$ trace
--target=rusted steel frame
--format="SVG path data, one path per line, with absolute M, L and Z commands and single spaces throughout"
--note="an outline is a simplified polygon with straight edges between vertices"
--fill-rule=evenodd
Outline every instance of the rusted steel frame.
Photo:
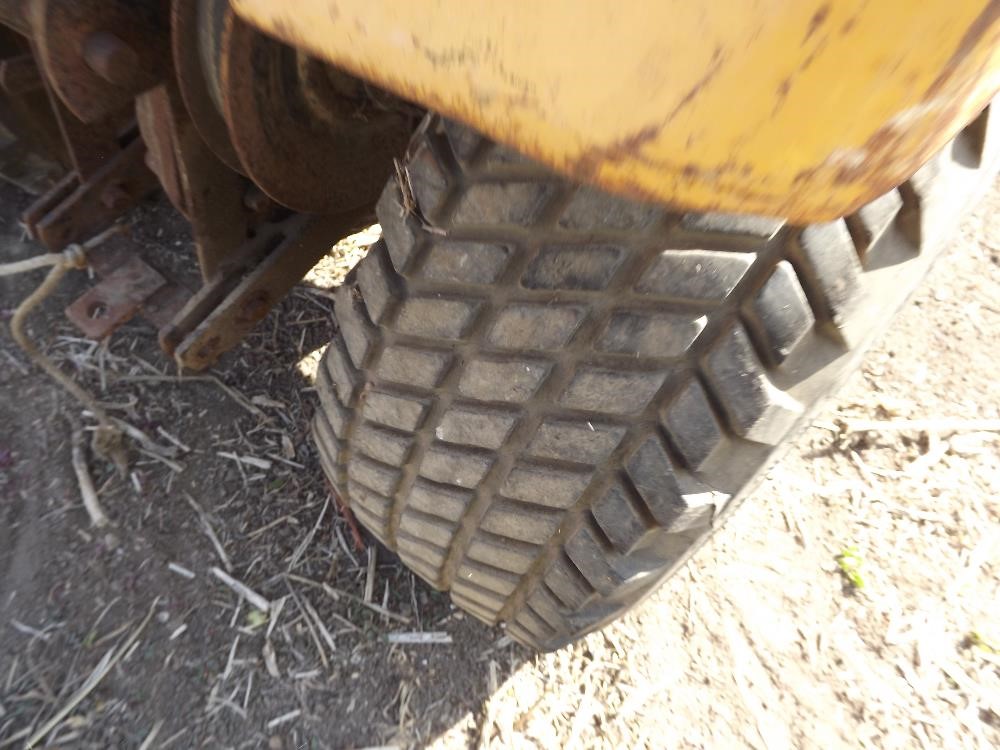
M 89 125 L 79 120 L 68 111 L 49 86 L 45 87 L 70 165 L 81 182 L 87 181 L 105 167 L 110 160 L 120 153 L 120 147 L 108 124 L 100 126 Z
M 209 59 L 209 90 L 217 88 L 218 106 L 227 125 L 230 142 L 246 174 L 277 203 L 297 211 L 322 214 L 335 213 L 375 203 L 392 168 L 393 158 L 404 152 L 419 113 L 417 109 L 388 95 L 376 100 L 362 81 L 263 33 L 234 15 L 227 0 L 202 0 L 216 9 L 214 27 L 219 38 L 199 38 L 208 47 L 201 60 Z
M 104 338 L 133 316 L 139 314 L 157 329 L 167 324 L 177 313 L 191 296 L 189 290 L 165 278 L 155 269 L 148 265 L 125 243 L 108 243 L 87 253 L 88 264 L 100 281 L 64 310 L 68 318 L 86 335 L 95 339 Z
M 130 255 L 119 266 L 97 284 L 89 289 L 65 309 L 65 314 L 87 337 L 98 340 L 104 338 L 130 319 L 139 311 L 143 303 L 167 284 L 166 279 L 135 255 Z
M 213 8 L 209 3 L 192 0 L 174 0 L 171 4 L 171 41 L 175 78 L 188 114 L 202 138 L 215 155 L 231 169 L 241 173 L 245 173 L 231 142 L 227 126 L 223 119 L 219 106 L 209 88 L 207 61 L 216 59 L 216 55 L 210 53 L 214 44 L 220 41 L 215 33 Z
M 247 181 L 226 166 L 203 141 L 181 100 L 180 94 L 173 84 L 163 84 L 141 95 L 137 100 L 136 110 L 141 132 L 149 150 L 147 163 L 158 176 L 170 200 L 190 222 L 203 278 L 207 281 L 213 278 L 223 259 L 245 242 L 248 226 L 248 212 L 244 205 Z
M 60 250 L 70 243 L 82 240 L 101 230 L 134 205 L 157 186 L 156 178 L 144 163 L 145 145 L 138 136 L 84 181 L 77 172 L 69 174 L 52 189 L 27 209 L 22 219 L 32 237 L 53 250 Z
M 134 97 L 157 84 L 170 74 L 169 34 L 169 0 L 36 0 L 27 7 L 36 57 L 52 88 L 67 108 L 83 122 L 96 123 L 113 116 L 132 104 Z
M 28 40 L 5 28 L 0 27 L 0 123 L 17 138 L 21 151 L 34 152 L 68 166 L 69 161 L 59 125 L 56 119 L 41 75 L 34 60 Z
M 202 370 L 212 365 L 221 354 L 235 346 L 279 302 L 338 239 L 364 225 L 371 217 L 367 209 L 333 216 L 296 215 L 282 223 L 261 225 L 257 236 L 236 254 L 219 276 L 196 293 L 171 325 L 160 331 L 161 346 L 181 365 L 192 370 Z
M 88 124 L 81 121 L 68 109 L 53 87 L 47 72 L 39 61 L 39 51 L 36 45 L 32 42 L 31 51 L 40 73 L 53 118 L 57 124 L 70 166 L 80 181 L 85 182 L 105 166 L 108 161 L 121 150 L 117 138 L 117 121 L 110 119 L 100 123 Z
M 185 305 L 175 318 L 159 331 L 160 347 L 169 354 L 174 354 L 177 347 L 222 301 L 228 293 L 239 284 L 240 279 L 282 242 L 289 233 L 295 232 L 302 217 L 296 216 L 279 223 L 261 225 L 254 237 L 236 249 L 225 259 L 212 280 L 204 285 Z

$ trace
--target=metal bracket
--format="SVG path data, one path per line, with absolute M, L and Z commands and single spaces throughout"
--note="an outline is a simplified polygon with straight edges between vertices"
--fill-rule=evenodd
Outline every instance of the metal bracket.
M 158 184 L 156 178 L 143 162 L 146 150 L 142 139 L 137 137 L 123 149 L 107 159 L 106 163 L 85 181 L 75 172 L 68 175 L 26 210 L 23 219 L 31 237 L 54 250 L 60 250 L 70 243 L 83 240 L 104 228 L 155 188 Z
M 66 316 L 89 338 L 103 339 L 132 317 L 146 300 L 167 283 L 159 273 L 132 254 L 125 263 L 81 296 L 65 309 Z
M 89 266 L 101 280 L 85 292 L 65 309 L 66 316 L 84 335 L 96 340 L 103 339 L 137 314 L 159 329 L 171 321 L 191 296 L 189 290 L 169 280 L 143 261 L 132 249 L 106 246 L 88 253 Z
M 172 323 L 160 332 L 160 344 L 182 366 L 197 371 L 211 366 L 221 354 L 235 346 L 302 278 L 305 274 L 332 246 L 337 239 L 359 229 L 371 218 L 367 210 L 333 216 L 296 215 L 281 223 L 261 225 L 256 237 L 235 253 L 231 261 L 219 270 L 218 275 L 191 298 Z

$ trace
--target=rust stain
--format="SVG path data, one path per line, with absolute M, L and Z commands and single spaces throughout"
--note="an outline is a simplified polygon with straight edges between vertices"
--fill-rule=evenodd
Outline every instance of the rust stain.
M 794 76 L 787 77 L 781 82 L 776 90 L 776 96 L 775 103 L 772 109 L 772 117 L 777 114 L 783 105 L 791 89 Z
M 703 76 L 689 89 L 663 121 L 663 125 L 668 123 L 694 100 L 703 88 L 712 81 L 719 71 L 725 59 L 722 47 L 716 47 L 714 51 L 708 68 Z
M 742 163 L 704 164 L 651 156 L 650 151 L 668 123 L 691 110 L 724 61 L 722 49 L 716 49 L 701 79 L 671 103 L 673 109 L 662 119 L 654 117 L 630 132 L 604 143 L 582 148 L 580 152 L 555 153 L 512 115 L 493 123 L 490 136 L 583 182 L 602 183 L 606 189 L 663 205 L 669 194 L 683 208 L 684 185 L 702 182 L 701 187 L 728 193 L 727 206 L 742 199 L 747 205 L 796 207 L 795 190 L 769 190 L 768 175 Z M 898 119 L 874 131 L 862 146 L 851 150 L 858 158 L 844 159 L 835 152 L 828 161 L 797 174 L 795 183 L 854 188 L 867 195 L 883 192 L 916 170 L 930 154 L 931 145 L 916 155 L 923 139 L 939 146 L 945 130 L 953 130 L 965 124 L 949 121 L 967 110 L 976 83 L 968 55 L 984 47 L 983 37 L 999 34 L 1000 0 L 986 0 L 978 17 L 970 25 L 941 73 L 918 102 L 926 104 L 939 95 L 948 99 L 941 107 L 912 117 L 912 125 Z M 482 127 L 488 110 L 497 104 L 496 99 L 476 99 L 476 92 L 445 96 L 431 86 L 415 84 L 403 75 L 348 53 L 339 64 L 360 76 L 475 127 Z M 801 52 L 788 62 L 793 68 L 773 90 L 775 113 L 785 105 L 799 75 L 815 63 L 835 35 L 851 35 L 864 20 L 863 3 L 845 20 L 833 14 L 834 3 L 828 0 L 814 11 L 801 31 Z M 420 40 L 414 40 L 415 51 L 438 70 L 462 64 L 496 67 L 491 51 L 452 45 L 430 50 L 420 48 Z M 499 70 L 501 79 L 514 86 L 513 96 L 505 94 L 503 102 L 511 108 L 544 111 L 545 92 L 531 90 L 527 81 L 513 79 L 509 70 Z M 663 183 L 649 186 L 646 179 L 622 176 L 616 168 L 630 162 L 663 171 Z M 699 208 L 710 211 L 714 202 L 701 191 Z M 692 151 L 698 148 L 698 139 L 689 132 L 685 137 Z M 281 36 L 294 37 L 289 27 Z
M 796 177 L 796 181 L 809 179 L 820 173 L 832 173 L 832 179 L 839 184 L 864 183 L 871 193 L 878 194 L 892 189 L 919 169 L 937 149 L 937 141 L 928 143 L 926 137 L 921 148 L 915 148 L 912 127 L 889 123 L 875 131 L 858 150 L 865 155 L 863 161 L 856 165 L 839 165 L 831 170 L 829 163 L 814 170 L 805 171 Z M 973 52 L 991 29 L 995 38 L 1000 32 L 996 25 L 1000 17 L 1000 0 L 992 0 L 970 25 L 938 76 L 926 90 L 920 101 L 925 104 L 934 101 L 940 91 L 947 91 L 948 95 L 943 104 L 923 118 L 922 129 L 925 133 L 942 134 L 950 138 L 953 134 L 945 131 L 963 126 L 965 122 L 959 120 L 963 103 L 970 97 L 988 62 L 981 62 L 977 70 L 968 72 L 962 76 L 963 82 L 961 88 L 949 90 L 949 86 L 969 54 Z
M 813 15 L 810 20 L 804 37 L 801 44 L 805 44 L 820 28 L 824 24 L 828 18 L 830 13 L 831 7 L 829 2 L 819 8 Z
M 590 179 L 596 174 L 602 164 L 620 162 L 633 159 L 648 165 L 660 168 L 665 165 L 644 156 L 641 152 L 642 147 L 657 138 L 664 127 L 693 102 L 699 94 L 713 79 L 718 73 L 726 58 L 721 47 L 717 47 L 712 55 L 709 67 L 701 78 L 680 98 L 678 102 L 662 121 L 645 126 L 631 134 L 605 145 L 588 148 L 581 152 L 573 163 L 566 165 L 578 179 Z

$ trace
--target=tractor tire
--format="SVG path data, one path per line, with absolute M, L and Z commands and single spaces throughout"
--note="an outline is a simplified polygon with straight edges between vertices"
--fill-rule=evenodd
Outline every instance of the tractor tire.
M 431 115 L 420 125 L 396 179 L 390 180 L 377 207 L 384 234 L 336 293 L 337 332 L 316 377 L 320 402 L 313 429 L 327 478 L 365 527 L 433 587 L 450 592 L 456 605 L 488 623 L 504 623 L 510 636 L 536 649 L 555 649 L 618 617 L 677 569 L 743 497 L 821 401 L 855 369 L 863 353 L 918 284 L 966 208 L 990 183 L 1000 127 L 986 112 L 906 183 L 838 222 L 798 227 L 768 218 L 668 211 L 580 186 L 458 124 Z

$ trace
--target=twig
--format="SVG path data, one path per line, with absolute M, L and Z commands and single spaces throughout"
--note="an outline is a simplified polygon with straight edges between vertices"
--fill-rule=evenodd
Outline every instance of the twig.
M 182 451 L 186 453 L 191 452 L 191 448 L 174 436 L 161 427 L 157 427 L 158 434 L 170 442 Z
M 0 742 L 0 748 L 5 748 L 14 745 L 16 742 L 29 734 L 31 730 L 31 726 L 28 726 Z
M 267 672 L 273 677 L 279 679 L 281 678 L 281 674 L 277 664 L 276 656 L 272 642 L 268 638 L 262 648 L 262 654 Z
M 241 456 L 234 453 L 219 451 L 216 455 L 264 470 L 268 470 L 274 465 L 272 461 L 251 456 Z
M 9 624 L 16 630 L 25 635 L 40 639 L 45 642 L 49 642 L 49 635 L 43 630 L 38 629 L 25 624 L 16 619 L 10 619 Z
M 266 632 L 265 638 L 269 640 L 277 624 L 288 598 L 287 596 L 284 596 L 272 603 L 271 610 L 269 616 L 268 628 Z
M 250 541 L 276 526 L 286 522 L 297 526 L 299 523 L 298 519 L 294 516 L 290 514 L 287 514 L 278 518 L 251 532 L 247 533 L 245 538 Z
M 332 635 L 307 597 L 303 593 L 302 601 L 307 611 L 312 617 L 323 638 L 331 652 L 336 651 L 336 645 Z
M 325 651 L 319 638 L 316 633 L 311 619 L 305 609 L 300 598 L 286 577 L 285 582 L 291 596 L 298 607 L 306 625 L 308 631 L 313 640 L 322 663 L 325 668 L 329 668 L 329 663 Z
M 449 633 L 441 631 L 427 631 L 425 632 L 392 632 L 387 635 L 387 639 L 390 644 L 450 644 L 454 641 Z
M 267 722 L 267 728 L 271 730 L 281 725 L 289 722 L 297 718 L 301 713 L 301 709 L 296 709 L 285 714 L 279 716 Z
M 285 572 L 291 572 L 298 564 L 301 558 L 312 542 L 326 514 L 329 504 L 329 497 L 325 503 L 313 526 L 294 551 L 287 568 Z
M 236 635 L 230 649 L 226 665 L 223 672 L 222 679 L 223 683 L 227 679 L 231 673 L 236 653 L 240 639 L 240 635 Z
M 333 496 L 337 506 L 342 516 L 346 521 L 351 533 L 356 549 L 359 553 L 365 551 L 365 546 L 362 535 L 352 512 L 348 506 L 342 500 L 338 494 L 327 481 L 327 486 L 329 493 Z
M 322 585 L 324 592 L 336 601 L 343 597 L 355 602 L 371 610 L 392 620 L 405 624 L 410 623 L 410 618 L 391 611 L 379 605 L 365 601 L 361 598 L 346 592 L 335 589 L 324 582 Z
M 113 375 L 112 379 L 116 381 L 131 382 L 168 382 L 172 383 L 203 382 L 212 383 L 218 387 L 244 409 L 254 415 L 263 419 L 268 419 L 267 415 L 260 409 L 253 405 L 248 399 L 213 375 L 184 376 L 152 375 L 124 376 Z
M 147 736 L 137 750 L 150 750 L 164 723 L 165 720 L 161 719 L 156 722 Z
M 151 439 L 142 431 L 121 419 L 112 416 L 111 423 L 120 430 L 138 443 L 148 451 L 168 458 L 176 455 L 176 449 L 161 446 Z
M 155 461 L 163 464 L 176 473 L 182 473 L 184 469 L 182 465 L 177 463 L 166 457 L 154 452 L 143 449 L 139 449 L 141 453 Z
M 184 735 L 188 731 L 188 727 L 184 727 L 170 737 L 163 741 L 158 750 L 165 750 L 175 741 Z
M 342 533 L 339 525 L 334 525 L 334 530 L 340 547 L 351 561 L 355 568 L 359 566 L 359 560 L 355 557 Z
M 267 599 L 251 589 L 219 568 L 214 566 L 209 570 L 213 575 L 256 608 L 265 613 L 269 612 L 271 604 Z
M 62 708 L 31 736 L 27 741 L 25 745 L 29 750 L 42 740 L 66 718 L 97 686 L 111 670 L 131 648 L 152 618 L 155 608 L 159 601 L 159 596 L 152 603 L 146 616 L 138 626 L 120 646 L 113 647 L 108 651 L 88 677 Z
M 88 468 L 85 452 L 85 440 L 81 424 L 76 417 L 72 417 L 70 421 L 71 427 L 71 458 L 74 471 L 77 479 L 82 500 L 92 526 L 99 528 L 109 524 L 109 520 L 99 502 L 98 495 Z
M 210 522 L 207 514 L 198 502 L 188 493 L 184 491 L 184 495 L 187 501 L 195 511 L 198 516 L 201 527 L 215 549 L 227 571 L 232 571 L 233 567 L 231 562 L 222 544 Z
M 184 567 L 174 562 L 168 562 L 168 569 L 175 573 L 190 580 L 196 577 L 195 573 Z

